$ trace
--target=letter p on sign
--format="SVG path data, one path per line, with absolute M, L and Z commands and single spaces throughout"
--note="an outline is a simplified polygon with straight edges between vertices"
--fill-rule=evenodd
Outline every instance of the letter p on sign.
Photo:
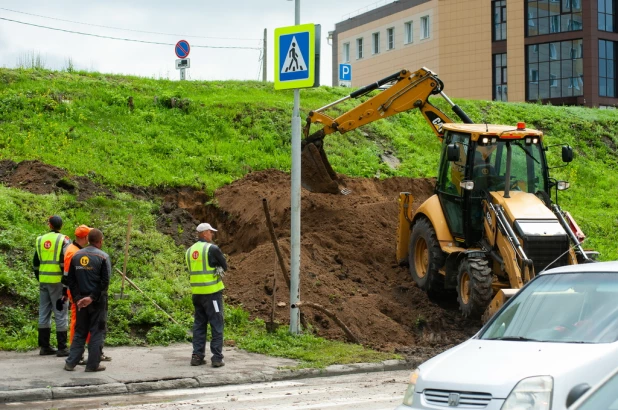
M 352 73 L 351 74 L 352 69 L 350 64 L 340 64 L 339 67 L 339 80 L 342 81 L 351 81 Z

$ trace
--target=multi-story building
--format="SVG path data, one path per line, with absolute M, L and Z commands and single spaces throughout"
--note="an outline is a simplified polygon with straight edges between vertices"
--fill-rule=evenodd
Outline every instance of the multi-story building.
M 618 25 L 616 20 L 618 0 L 398 0 L 336 24 L 332 37 L 333 66 L 332 71 L 333 84 L 340 84 L 338 64 L 345 63 L 352 65 L 352 87 L 363 86 L 405 68 L 413 71 L 424 66 L 437 73 L 445 84 L 445 91 L 450 97 L 510 101 L 541 101 L 559 105 L 563 104 L 605 107 L 614 107 L 618 105 L 617 91 Z

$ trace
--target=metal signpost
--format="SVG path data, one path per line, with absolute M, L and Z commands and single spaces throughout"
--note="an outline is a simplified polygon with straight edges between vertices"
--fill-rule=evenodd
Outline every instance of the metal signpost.
M 275 29 L 275 90 L 294 89 L 294 102 L 292 120 L 292 137 L 291 208 L 291 218 L 290 305 L 290 333 L 299 334 L 300 311 L 296 304 L 300 301 L 300 237 L 301 169 L 301 120 L 299 112 L 300 100 L 300 88 L 304 88 L 316 86 L 316 66 L 315 62 L 316 46 L 316 26 L 312 24 L 300 25 L 300 0 L 295 0 L 295 26 L 286 27 Z
M 186 80 L 186 75 L 185 70 L 190 67 L 190 59 L 187 58 L 190 52 L 190 47 L 189 43 L 185 40 L 181 40 L 176 43 L 175 50 L 176 56 L 179 58 L 176 62 L 176 69 L 180 69 L 180 80 Z

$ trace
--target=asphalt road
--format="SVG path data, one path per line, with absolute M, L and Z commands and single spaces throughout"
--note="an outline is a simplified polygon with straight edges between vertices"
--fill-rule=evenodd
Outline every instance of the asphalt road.
M 411 372 L 405 370 L 385 372 L 364 373 L 331 377 L 321 377 L 273 382 L 178 390 L 168 390 L 142 394 L 106 396 L 63 400 L 6 404 L 0 405 L 0 409 L 108 409 L 112 408 L 120 410 L 188 409 L 261 410 L 304 409 L 318 409 L 341 410 L 345 409 L 364 410 L 393 410 L 401 401 Z

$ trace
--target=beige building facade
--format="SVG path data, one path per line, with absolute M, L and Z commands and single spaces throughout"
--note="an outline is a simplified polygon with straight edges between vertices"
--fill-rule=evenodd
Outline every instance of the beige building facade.
M 333 66 L 332 73 L 333 84 L 362 87 L 403 69 L 414 71 L 424 66 L 437 73 L 445 85 L 445 91 L 450 97 L 457 98 L 509 101 L 513 102 L 534 101 L 613 108 L 618 104 L 616 89 L 616 70 L 618 35 L 614 21 L 618 0 L 398 0 L 336 24 L 332 37 Z M 349 64 L 351 69 L 351 81 L 340 80 L 339 64 Z

